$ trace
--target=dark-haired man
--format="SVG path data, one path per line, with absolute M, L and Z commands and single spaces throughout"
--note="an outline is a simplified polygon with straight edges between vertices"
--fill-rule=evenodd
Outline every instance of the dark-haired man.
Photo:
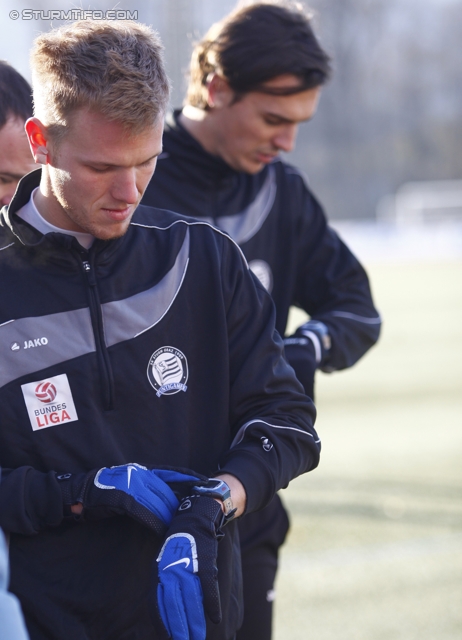
M 9 204 L 21 177 L 34 169 L 35 167 L 24 128 L 25 121 L 32 116 L 32 103 L 31 88 L 25 79 L 12 67 L 6 61 L 0 61 L 0 205 Z
M 351 366 L 377 341 L 381 321 L 374 307 L 366 274 L 354 256 L 327 223 L 321 207 L 299 172 L 279 159 L 279 153 L 292 151 L 299 124 L 312 118 L 316 109 L 322 84 L 329 78 L 329 58 L 319 45 L 306 15 L 300 10 L 274 4 L 257 3 L 227 16 L 222 22 L 212 27 L 193 52 L 190 80 L 185 107 L 173 115 L 164 134 L 164 152 L 160 158 L 156 175 L 145 193 L 144 202 L 208 220 L 231 235 L 240 245 L 253 271 L 272 295 L 277 308 L 277 329 L 284 336 L 290 305 L 296 305 L 307 311 L 311 319 L 285 340 L 286 355 L 308 395 L 312 396 L 316 369 L 328 372 Z M 271 637 L 271 618 L 278 550 L 288 529 L 288 518 L 277 496 L 265 510 L 245 518 L 239 524 L 243 558 L 245 618 L 238 640 L 266 640 Z

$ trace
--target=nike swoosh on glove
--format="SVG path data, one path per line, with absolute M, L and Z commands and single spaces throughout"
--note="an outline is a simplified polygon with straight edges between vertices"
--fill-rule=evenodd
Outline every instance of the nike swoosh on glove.
M 173 640 L 206 640 L 206 629 L 205 612 L 214 624 L 221 623 L 221 606 L 218 582 L 217 560 L 218 542 L 224 535 L 221 529 L 224 519 L 221 505 L 213 498 L 202 496 L 189 496 L 182 501 L 167 533 L 166 539 L 157 559 L 158 569 L 157 605 L 163 624 Z
M 71 515 L 70 506 L 79 503 L 83 505 L 82 519 L 93 520 L 116 515 L 127 515 L 154 531 L 158 536 L 163 536 L 180 503 L 168 483 L 187 483 L 189 491 L 191 482 L 197 483 L 199 477 L 168 469 L 148 469 L 137 462 L 95 470 L 85 474 L 56 474 L 62 494 L 65 515 Z

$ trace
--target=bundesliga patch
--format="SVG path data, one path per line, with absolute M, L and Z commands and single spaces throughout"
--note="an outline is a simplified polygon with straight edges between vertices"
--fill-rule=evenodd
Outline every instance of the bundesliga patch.
M 21 386 L 32 427 L 34 431 L 61 424 L 78 420 L 78 418 L 68 380 L 66 373 L 40 381 L 26 384 Z
M 188 379 L 188 365 L 187 360 L 184 354 L 176 348 L 169 346 L 165 346 L 153 353 L 148 364 L 147 374 L 149 382 L 156 391 L 157 396 L 177 394 L 180 390 L 186 392 L 187 388 L 186 383 Z

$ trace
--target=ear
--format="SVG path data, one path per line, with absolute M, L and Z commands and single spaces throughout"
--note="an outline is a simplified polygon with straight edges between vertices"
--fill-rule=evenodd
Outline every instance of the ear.
M 211 108 L 222 108 L 230 105 L 234 98 L 234 92 L 227 81 L 221 76 L 214 73 L 209 77 L 207 84 L 208 94 L 207 98 L 208 106 Z
M 49 141 L 47 135 L 47 129 L 38 118 L 32 117 L 27 120 L 25 124 L 25 128 L 28 138 L 32 154 L 36 163 L 46 165 L 49 161 Z

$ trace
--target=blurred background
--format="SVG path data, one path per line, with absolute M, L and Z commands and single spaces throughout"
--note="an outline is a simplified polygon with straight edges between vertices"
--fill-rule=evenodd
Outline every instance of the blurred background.
M 300 128 L 296 151 L 287 158 L 306 173 L 331 222 L 368 269 L 376 302 L 385 320 L 380 342 L 354 369 L 330 375 L 319 374 L 317 384 L 318 430 L 324 443 L 320 469 L 294 481 L 283 495 L 292 515 L 292 532 L 283 552 L 277 587 L 275 640 L 435 640 L 459 640 L 462 636 L 462 142 L 462 0 L 310 0 L 315 26 L 322 44 L 333 58 L 334 76 L 324 91 L 315 120 Z M 7 60 L 29 79 L 28 52 L 35 35 L 61 23 L 45 19 L 49 10 L 82 8 L 138 11 L 138 20 L 156 27 L 165 43 L 168 70 L 173 84 L 172 106 L 181 106 L 192 43 L 236 5 L 235 0 L 139 0 L 82 4 L 53 0 L 0 0 L 0 58 Z M 40 19 L 22 20 L 22 9 L 41 10 Z M 305 319 L 300 310 L 293 310 L 290 320 L 291 330 Z M 13 9 L 21 15 L 15 21 L 8 16 Z

